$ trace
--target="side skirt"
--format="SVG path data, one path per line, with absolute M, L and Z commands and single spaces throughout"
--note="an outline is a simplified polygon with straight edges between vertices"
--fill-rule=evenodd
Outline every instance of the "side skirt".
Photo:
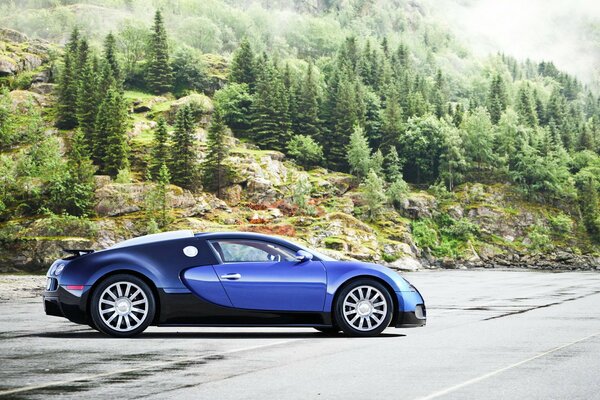
M 160 314 L 154 324 L 161 326 L 223 326 L 238 327 L 261 326 L 296 326 L 301 327 L 324 326 L 332 326 L 331 313 L 319 312 L 290 312 L 253 310 L 239 309 L 221 306 L 205 301 L 190 293 L 165 293 L 163 289 L 159 291 Z

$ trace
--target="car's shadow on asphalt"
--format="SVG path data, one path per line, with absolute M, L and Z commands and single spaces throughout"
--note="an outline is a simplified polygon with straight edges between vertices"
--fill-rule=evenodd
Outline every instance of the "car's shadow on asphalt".
M 341 334 L 327 334 L 316 332 L 248 332 L 183 332 L 174 331 L 170 332 L 149 332 L 143 333 L 133 339 L 146 339 L 253 339 L 310 338 L 342 339 L 347 337 Z M 114 339 L 110 337 L 93 330 L 87 331 L 77 331 L 71 332 L 67 331 L 59 332 L 48 332 L 31 335 L 32 336 L 44 338 L 69 339 Z M 383 333 L 376 337 L 381 339 L 407 336 L 405 334 Z

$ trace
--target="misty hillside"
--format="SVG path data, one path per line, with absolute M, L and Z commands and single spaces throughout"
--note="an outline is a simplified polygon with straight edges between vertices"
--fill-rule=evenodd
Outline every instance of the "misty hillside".
M 486 52 L 457 23 L 456 16 L 484 6 L 487 2 L 461 3 L 393 0 L 365 1 L 140 1 L 134 0 L 54 1 L 32 0 L 0 5 L 0 267 L 38 270 L 68 247 L 105 247 L 125 238 L 163 230 L 249 230 L 288 236 L 338 257 L 378 261 L 403 270 L 427 266 L 461 267 L 518 265 L 541 268 L 600 268 L 600 203 L 600 99 L 594 85 L 594 68 L 560 70 L 563 59 L 550 51 L 547 59 L 500 52 Z M 581 22 L 585 48 L 595 48 L 598 41 L 595 20 Z

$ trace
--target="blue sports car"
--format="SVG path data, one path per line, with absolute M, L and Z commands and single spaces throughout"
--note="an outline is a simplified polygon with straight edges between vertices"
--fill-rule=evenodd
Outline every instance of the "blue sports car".
M 130 337 L 140 334 L 150 325 L 169 326 L 260 326 L 312 327 L 322 332 L 333 333 L 341 331 L 350 336 L 372 336 L 380 334 L 387 327 L 418 327 L 426 324 L 426 311 L 424 301 L 418 290 L 394 271 L 379 265 L 352 261 L 339 261 L 283 239 L 254 233 L 194 233 L 190 231 L 174 231 L 130 239 L 103 250 L 67 250 L 71 255 L 54 262 L 47 273 L 47 287 L 42 296 L 46 314 L 66 318 L 75 323 L 86 324 L 106 334 L 117 337 Z

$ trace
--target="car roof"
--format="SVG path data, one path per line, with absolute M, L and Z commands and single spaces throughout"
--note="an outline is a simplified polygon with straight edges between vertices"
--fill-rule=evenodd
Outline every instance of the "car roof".
M 219 239 L 236 238 L 253 239 L 280 242 L 290 244 L 294 244 L 282 238 L 275 236 L 251 232 L 237 232 L 210 232 L 196 233 L 195 236 L 200 238 L 207 239 L 214 239 L 221 238 Z

